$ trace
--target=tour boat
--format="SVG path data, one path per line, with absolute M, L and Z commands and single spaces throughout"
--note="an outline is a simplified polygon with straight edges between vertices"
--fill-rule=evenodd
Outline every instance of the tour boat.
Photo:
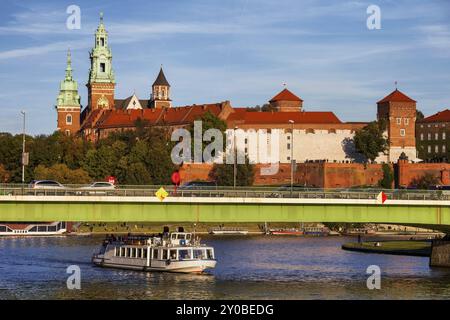
M 98 252 L 93 255 L 92 261 L 96 266 L 145 271 L 160 271 L 184 273 L 200 273 L 207 269 L 216 267 L 216 261 L 213 247 L 202 245 L 199 240 L 190 233 L 185 232 L 181 227 L 177 232 L 170 233 L 167 227 L 162 234 L 150 236 L 129 236 L 117 238 L 113 236 L 107 238 Z
M 291 228 L 292 229 L 271 229 L 269 230 L 269 234 L 274 235 L 284 235 L 299 236 L 304 234 L 303 230 Z
M 209 233 L 213 235 L 246 235 L 248 234 L 248 230 L 241 229 L 241 228 L 224 227 L 220 227 L 218 228 L 213 228 L 209 230 Z
M 66 222 L 0 222 L 0 236 L 48 236 L 61 235 L 67 232 Z
M 324 227 L 304 227 L 303 229 L 304 235 L 309 236 L 325 236 L 329 235 L 330 231 L 328 228 Z

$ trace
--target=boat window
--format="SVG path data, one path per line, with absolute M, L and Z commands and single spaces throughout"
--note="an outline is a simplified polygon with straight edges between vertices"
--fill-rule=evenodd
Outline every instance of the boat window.
M 0 226 L 0 232 L 6 232 L 6 226 Z
M 178 234 L 178 239 L 182 239 L 181 240 L 185 239 L 185 234 Z
M 207 255 L 205 255 L 204 250 L 200 249 L 194 249 L 193 252 L 193 258 L 196 259 L 205 259 L 203 258 Z
M 47 227 L 45 226 L 38 226 L 38 231 L 41 232 L 46 232 L 47 231 Z
M 164 249 L 163 252 L 162 259 L 165 260 L 167 259 L 168 254 L 168 250 L 166 249 Z
M 172 234 L 171 236 L 172 237 L 170 238 L 175 240 L 177 235 L 176 234 Z
M 139 248 L 137 250 L 137 256 L 135 257 L 140 258 L 141 258 L 142 254 L 142 250 L 143 249 Z
M 147 249 L 144 249 L 143 252 L 142 258 L 146 259 L 147 257 Z
M 177 259 L 177 250 L 173 250 L 175 249 L 171 250 L 170 251 L 170 259 L 175 260 Z
M 184 250 L 179 250 L 178 252 L 179 256 L 179 260 L 191 259 L 191 250 L 183 249 Z
M 126 251 L 124 247 L 120 248 L 121 251 L 120 256 L 123 257 L 125 256 Z
M 210 259 L 214 259 L 214 257 L 213 250 L 211 249 L 207 249 L 207 258 Z
M 131 257 L 131 248 L 127 247 L 126 250 L 126 257 Z
M 153 254 L 152 259 L 158 259 L 158 251 L 160 250 L 156 249 L 153 249 Z
M 33 226 L 30 230 L 29 228 L 29 232 L 36 232 L 37 230 L 37 226 Z M 0 230 L 1 232 L 1 228 Z M 6 231 L 6 228 L 5 229 Z
M 187 240 L 190 240 L 191 238 L 191 234 L 187 234 L 186 237 Z

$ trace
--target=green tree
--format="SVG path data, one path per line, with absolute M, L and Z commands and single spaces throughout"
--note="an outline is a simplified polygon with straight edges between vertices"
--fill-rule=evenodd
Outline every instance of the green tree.
M 82 162 L 82 168 L 87 171 L 90 176 L 97 180 L 103 180 L 107 177 L 114 174 L 116 170 L 119 161 L 126 148 L 126 144 L 121 141 L 116 141 L 110 146 L 103 144 L 97 149 L 92 149 L 88 150 Z
M 388 140 L 384 137 L 385 125 L 384 121 L 375 121 L 370 123 L 366 126 L 355 133 L 354 139 L 356 150 L 363 155 L 367 160 L 374 161 L 378 156 L 380 152 L 385 152 L 388 146 Z
M 391 165 L 385 164 L 383 164 L 382 167 L 383 174 L 383 178 L 379 180 L 379 186 L 386 189 L 391 189 L 394 179 L 394 175 L 393 171 L 390 166 Z
M 416 189 L 423 189 L 425 190 L 430 188 L 439 184 L 440 180 L 439 178 L 430 173 L 425 173 L 423 176 L 414 178 L 411 182 L 412 187 L 413 186 L 418 188 Z
M 234 182 L 234 164 L 229 164 L 224 163 L 222 164 L 214 164 L 213 168 L 209 175 L 210 179 L 214 180 L 218 185 L 223 186 L 233 186 Z M 237 168 L 236 183 L 237 186 L 252 186 L 254 179 L 254 165 L 249 163 L 248 156 L 245 159 L 245 164 L 237 164 Z
M 80 168 L 76 169 L 72 169 L 68 168 L 65 164 L 56 164 L 50 167 L 47 167 L 43 165 L 39 165 L 35 168 L 34 173 L 34 178 L 37 180 L 44 180 L 48 179 L 51 180 L 55 180 L 63 184 L 84 184 L 88 183 L 92 181 L 91 177 L 89 176 L 87 172 Z
M 424 115 L 420 110 L 416 110 L 416 120 L 420 120 L 424 119 Z

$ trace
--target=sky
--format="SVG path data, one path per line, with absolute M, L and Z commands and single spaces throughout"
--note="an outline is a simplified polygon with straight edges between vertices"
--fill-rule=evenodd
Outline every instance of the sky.
M 87 104 L 87 83 L 89 67 L 89 52 L 94 42 L 94 33 L 99 21 L 99 13 L 104 12 L 104 20 L 113 54 L 113 67 L 116 77 L 116 98 L 126 98 L 135 92 L 140 99 L 149 99 L 150 88 L 162 64 L 171 88 L 171 97 L 175 106 L 217 102 L 229 100 L 234 108 L 261 105 L 283 89 L 283 85 L 303 99 L 305 111 L 332 111 L 343 121 L 373 121 L 376 116 L 376 102 L 394 90 L 396 80 L 399 89 L 418 102 L 418 108 L 427 116 L 450 107 L 450 1 L 444 0 L 269 0 L 226 0 L 156 1 L 152 0 L 104 1 L 82 0 L 63 1 L 28 0 L 0 0 L 0 132 L 18 133 L 22 131 L 21 109 L 27 112 L 27 132 L 31 134 L 50 134 L 56 129 L 56 115 L 55 106 L 60 82 L 64 77 L 67 49 L 71 48 L 74 77 L 78 82 L 83 106 Z M 367 8 L 373 4 L 381 9 L 381 29 L 367 29 Z M 72 30 L 65 26 L 70 15 L 66 9 L 71 5 L 77 5 L 81 10 L 80 29 Z

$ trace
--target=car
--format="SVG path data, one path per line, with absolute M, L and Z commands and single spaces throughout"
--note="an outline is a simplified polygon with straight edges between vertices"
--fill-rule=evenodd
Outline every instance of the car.
M 36 190 L 31 192 L 30 193 L 30 194 L 39 195 L 58 195 L 65 194 L 67 188 L 60 183 L 56 181 L 52 180 L 32 180 L 29 185 L 29 189 L 31 189 Z
M 67 189 L 63 185 L 56 181 L 50 180 L 34 180 L 29 184 L 29 188 L 32 189 L 53 189 L 51 190 L 58 189 Z
M 192 196 L 198 196 L 207 195 L 208 190 L 209 191 L 215 191 L 217 190 L 217 186 L 216 182 L 212 181 L 189 181 L 184 184 L 178 188 L 178 191 L 183 193 L 184 194 Z
M 91 184 L 91 185 L 79 188 L 78 192 L 77 190 L 77 195 L 81 195 L 85 194 L 92 195 L 109 195 L 114 194 L 116 187 L 115 185 L 109 182 L 95 182 Z

